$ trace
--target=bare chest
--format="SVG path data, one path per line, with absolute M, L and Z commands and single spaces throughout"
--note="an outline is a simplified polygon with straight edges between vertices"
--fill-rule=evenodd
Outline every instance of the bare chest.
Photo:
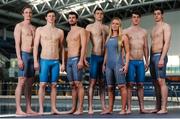
M 21 29 L 22 33 L 22 35 L 25 36 L 33 36 L 34 32 L 31 27 L 22 27 L 22 31 Z
M 129 38 L 130 45 L 134 46 L 135 45 L 143 45 L 144 44 L 145 34 L 142 32 L 132 32 L 128 34 Z
M 47 41 L 49 41 L 54 42 L 59 41 L 60 37 L 61 37 L 58 31 L 54 30 L 50 31 L 51 30 L 44 30 L 41 34 L 42 40 Z
M 67 43 L 71 44 L 69 43 L 73 44 L 71 43 L 76 43 L 80 41 L 80 34 L 75 32 L 69 32 L 66 39 Z
M 91 35 L 93 36 L 97 36 L 101 37 L 105 31 L 103 29 L 96 27 L 94 28 L 92 28 L 91 31 Z
M 158 38 L 164 37 L 163 36 L 163 28 L 161 28 L 155 27 L 154 29 L 153 27 L 152 33 L 153 34 L 151 34 L 153 39 Z

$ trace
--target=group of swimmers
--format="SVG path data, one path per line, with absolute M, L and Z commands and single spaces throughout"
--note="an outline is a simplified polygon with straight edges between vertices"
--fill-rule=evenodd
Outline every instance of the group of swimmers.
M 66 38 L 68 53 L 67 64 L 65 61 L 64 32 L 55 26 L 56 16 L 56 12 L 53 10 L 48 10 L 45 16 L 46 21 L 46 25 L 41 27 L 36 28 L 31 24 L 32 12 L 31 6 L 25 6 L 22 11 L 22 13 L 24 20 L 16 25 L 14 30 L 15 44 L 19 70 L 18 75 L 18 83 L 15 91 L 16 105 L 16 115 L 40 114 L 44 114 L 43 106 L 44 104 L 45 88 L 48 82 L 51 84 L 51 114 L 74 114 L 78 115 L 83 113 L 84 89 L 82 81 L 83 69 L 85 66 L 90 68 L 90 74 L 88 96 L 88 114 L 93 114 L 93 94 L 96 82 L 98 82 L 100 98 L 102 107 L 102 111 L 101 114 L 109 114 L 113 112 L 113 108 L 115 97 L 114 92 L 116 85 L 120 91 L 122 108 L 119 114 L 131 114 L 131 106 L 132 88 L 135 84 L 137 87 L 137 92 L 139 103 L 141 113 L 155 113 L 162 114 L 167 113 L 167 102 L 168 92 L 165 80 L 166 75 L 167 53 L 169 48 L 171 37 L 171 26 L 163 21 L 163 10 L 158 7 L 154 10 L 154 15 L 155 25 L 152 30 L 151 35 L 151 41 L 152 43 L 149 51 L 147 38 L 148 34 L 146 30 L 140 27 L 141 14 L 136 10 L 132 12 L 131 19 L 131 27 L 122 30 L 122 22 L 120 18 L 116 17 L 112 19 L 109 26 L 103 24 L 104 11 L 100 8 L 95 8 L 94 15 L 95 22 L 88 25 L 85 29 L 81 27 L 77 26 L 78 16 L 76 12 L 69 12 L 68 17 L 68 22 L 70 25 L 70 30 L 67 35 Z M 57 91 L 56 86 L 59 75 L 60 65 L 59 60 L 61 54 L 62 59 L 61 72 L 66 70 L 68 79 L 72 89 L 72 106 L 71 110 L 63 112 L 59 112 L 56 107 L 56 97 Z M 144 92 L 143 85 L 145 78 L 145 73 L 148 69 L 150 66 L 150 72 L 152 77 L 152 81 L 155 87 L 156 99 L 156 106 L 154 110 L 146 110 L 144 107 Z M 36 71 L 39 71 L 39 90 L 38 94 L 39 98 L 39 113 L 33 111 L 31 107 L 31 94 L 33 79 Z M 88 42 L 92 42 L 92 49 L 90 61 L 90 67 L 89 65 L 86 59 Z M 21 98 L 22 92 L 23 90 L 26 100 L 26 112 L 22 111 L 21 106 Z M 105 102 L 105 80 L 107 84 L 108 98 L 108 106 Z M 38 50 L 41 44 L 42 49 L 39 56 Z M 103 79 L 104 72 L 106 76 L 106 80 Z M 149 53 L 150 55 L 150 61 L 149 58 Z M 49 78 L 49 73 L 50 75 L 50 81 Z

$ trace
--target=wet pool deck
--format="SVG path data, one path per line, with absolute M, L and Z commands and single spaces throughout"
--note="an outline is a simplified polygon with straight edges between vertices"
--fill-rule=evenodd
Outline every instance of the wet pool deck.
M 137 110 L 133 110 L 133 113 L 126 115 L 120 115 L 119 116 L 118 111 L 115 111 L 111 114 L 101 115 L 100 112 L 96 112 L 92 115 L 88 115 L 87 112 L 85 112 L 81 115 L 75 115 L 71 114 L 65 115 L 52 115 L 48 114 L 41 116 L 35 116 L 19 117 L 15 117 L 17 116 L 13 114 L 9 115 L 0 116 L 2 118 L 154 118 L 152 119 L 159 118 L 159 119 L 166 118 L 175 118 L 179 119 L 180 117 L 180 106 L 179 108 L 175 107 L 177 108 L 171 108 L 167 110 L 169 110 L 168 114 L 140 114 Z
M 10 98 L 10 96 L 8 99 L 0 98 L 0 109 L 1 111 L 4 110 L 3 106 L 8 105 L 10 106 L 6 108 L 6 113 L 1 112 L 0 117 L 1 118 L 154 118 L 152 119 L 159 118 L 175 118 L 180 119 L 180 104 L 175 101 L 168 101 L 168 114 L 163 114 L 161 115 L 153 113 L 154 114 L 140 114 L 139 112 L 139 108 L 137 98 L 133 99 L 132 104 L 132 113 L 127 115 L 120 115 L 118 114 L 120 110 L 121 107 L 119 98 L 116 98 L 114 108 L 114 112 L 111 114 L 101 115 L 100 112 L 102 110 L 99 110 L 101 106 L 100 103 L 99 99 L 95 99 L 94 102 L 94 111 L 95 112 L 93 115 L 89 115 L 87 112 L 87 107 L 88 105 L 87 98 L 84 102 L 84 113 L 81 115 L 75 115 L 71 114 L 65 115 L 52 115 L 48 112 L 49 110 L 42 116 L 32 116 L 22 117 L 18 117 L 14 114 L 15 112 L 15 102 L 14 97 Z M 63 99 L 61 98 L 57 100 L 57 107 L 59 111 L 69 110 L 71 107 L 71 99 Z M 153 98 L 150 99 L 150 97 L 146 98 L 145 96 L 145 108 L 148 109 L 153 109 L 155 103 Z M 32 100 L 32 104 L 33 110 L 38 111 L 38 100 L 37 98 L 33 98 Z M 47 99 L 45 104 L 49 109 L 50 105 L 50 100 L 46 98 Z M 23 98 L 22 102 L 25 107 L 25 103 Z M 176 100 L 176 99 L 177 98 L 173 99 Z

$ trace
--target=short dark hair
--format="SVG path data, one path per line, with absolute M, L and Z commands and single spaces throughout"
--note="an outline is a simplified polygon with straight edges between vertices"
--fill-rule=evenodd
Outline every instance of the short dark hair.
M 54 13 L 56 17 L 57 13 L 55 10 L 48 10 L 46 13 L 46 18 L 49 13 Z
M 97 7 L 94 11 L 94 15 L 96 12 L 97 11 L 102 11 L 103 13 L 103 9 L 99 7 Z
M 69 12 L 68 16 L 71 15 L 75 15 L 78 20 L 78 14 L 76 12 L 72 11 L 70 12 Z
M 133 14 L 138 15 L 140 18 L 141 16 L 141 15 L 140 11 L 136 10 L 135 10 L 131 12 L 131 16 L 132 18 Z
M 31 6 L 27 4 L 28 5 L 25 5 L 22 9 L 21 13 L 24 13 L 24 10 L 28 8 L 32 10 L 32 7 Z
M 154 12 L 158 10 L 161 11 L 161 14 L 164 14 L 164 10 L 160 7 L 156 7 L 153 9 L 153 13 Z

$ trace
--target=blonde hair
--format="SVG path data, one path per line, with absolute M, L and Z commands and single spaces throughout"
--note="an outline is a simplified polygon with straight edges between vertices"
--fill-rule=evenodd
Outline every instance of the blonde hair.
M 119 31 L 118 38 L 118 48 L 120 49 L 122 45 L 122 32 L 121 19 L 117 17 L 114 17 L 111 21 L 110 26 L 108 38 L 106 42 L 107 44 L 107 42 L 112 35 L 112 26 L 111 28 L 113 20 L 118 20 L 120 24 L 118 31 Z

